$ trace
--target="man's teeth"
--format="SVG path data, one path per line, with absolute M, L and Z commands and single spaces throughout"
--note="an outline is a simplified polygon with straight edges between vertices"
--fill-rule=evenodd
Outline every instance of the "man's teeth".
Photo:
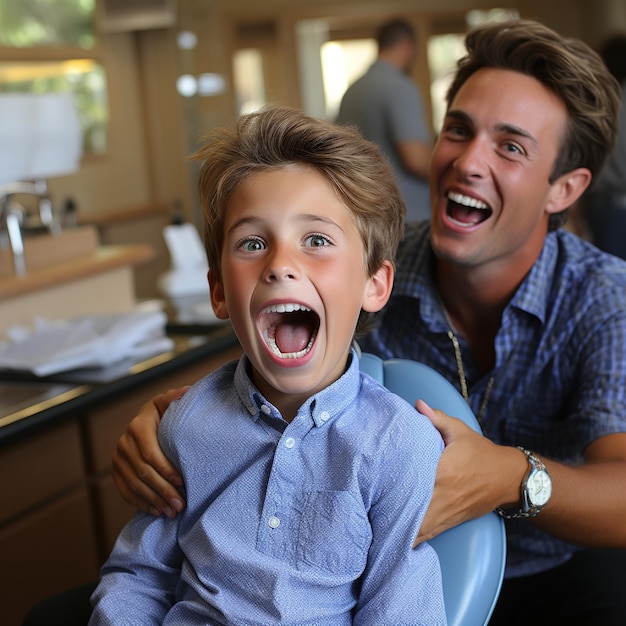
M 448 195 L 448 199 L 458 204 L 469 207 L 475 209 L 485 210 L 488 209 L 488 205 L 481 201 L 475 198 L 462 194 L 454 192 L 450 192 Z

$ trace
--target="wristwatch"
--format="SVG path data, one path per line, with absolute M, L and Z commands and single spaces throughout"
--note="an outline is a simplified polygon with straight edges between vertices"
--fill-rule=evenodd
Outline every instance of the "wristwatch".
M 542 510 L 550 498 L 552 491 L 552 483 L 548 472 L 542 461 L 533 453 L 520 446 L 517 447 L 526 455 L 529 465 L 529 469 L 521 483 L 521 507 L 518 509 L 505 509 L 498 507 L 496 510 L 499 515 L 506 519 L 528 518 L 537 516 Z

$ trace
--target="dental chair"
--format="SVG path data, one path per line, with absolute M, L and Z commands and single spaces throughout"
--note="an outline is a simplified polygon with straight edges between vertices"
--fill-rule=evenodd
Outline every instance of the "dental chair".
M 506 540 L 503 520 L 493 511 L 480 518 L 465 522 L 446 531 L 429 542 L 437 552 L 441 566 L 445 608 L 449 626 L 486 626 L 493 611 L 502 584 L 506 554 Z M 468 404 L 449 382 L 431 368 L 418 362 L 401 359 L 384 360 L 364 352 L 360 359 L 360 368 L 414 406 L 416 399 L 422 399 L 432 407 L 461 419 L 479 433 L 481 429 Z M 91 583 L 47 598 L 33 607 L 22 626 L 42 626 L 54 623 L 75 626 L 86 626 L 90 613 L 89 598 L 97 583 Z
M 501 588 L 506 557 L 506 540 L 504 522 L 494 511 L 484 516 L 461 524 L 446 531 L 428 542 L 433 546 L 439 557 L 442 574 L 445 607 L 449 626 L 483 626 L 488 624 Z M 467 403 L 460 394 L 444 377 L 428 366 L 411 360 L 399 359 L 382 360 L 373 354 L 363 353 L 360 360 L 361 369 L 414 406 L 416 399 L 422 399 L 432 407 L 462 420 L 477 432 L 481 432 L 479 424 Z

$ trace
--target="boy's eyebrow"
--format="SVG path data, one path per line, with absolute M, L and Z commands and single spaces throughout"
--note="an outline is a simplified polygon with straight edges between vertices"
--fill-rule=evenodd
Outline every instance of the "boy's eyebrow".
M 496 125 L 495 127 L 497 131 L 508 134 L 515 135 L 526 138 L 536 144 L 538 143 L 536 138 L 531 133 L 525 129 L 509 123 L 502 122 Z M 459 110 L 449 110 L 446 114 L 446 118 L 450 117 L 466 124 L 470 126 L 474 125 L 472 118 L 465 111 Z
M 298 215 L 298 221 L 305 222 L 320 222 L 337 228 L 343 231 L 343 230 L 339 224 L 333 220 L 329 218 L 315 214 L 305 213 Z M 254 216 L 248 216 L 240 219 L 229 228 L 226 234 L 228 234 L 243 226 L 262 221 L 261 219 Z

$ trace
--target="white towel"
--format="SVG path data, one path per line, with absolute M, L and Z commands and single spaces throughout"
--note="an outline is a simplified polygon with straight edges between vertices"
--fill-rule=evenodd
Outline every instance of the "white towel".
M 173 340 L 164 334 L 167 320 L 164 311 L 135 311 L 130 313 L 82 317 L 60 321 L 48 321 L 42 318 L 35 319 L 33 331 L 23 326 L 14 326 L 7 331 L 8 341 L 0 343 L 0 368 L 32 372 L 39 377 L 79 368 L 105 367 L 129 358 L 140 359 L 171 350 L 174 344 Z

